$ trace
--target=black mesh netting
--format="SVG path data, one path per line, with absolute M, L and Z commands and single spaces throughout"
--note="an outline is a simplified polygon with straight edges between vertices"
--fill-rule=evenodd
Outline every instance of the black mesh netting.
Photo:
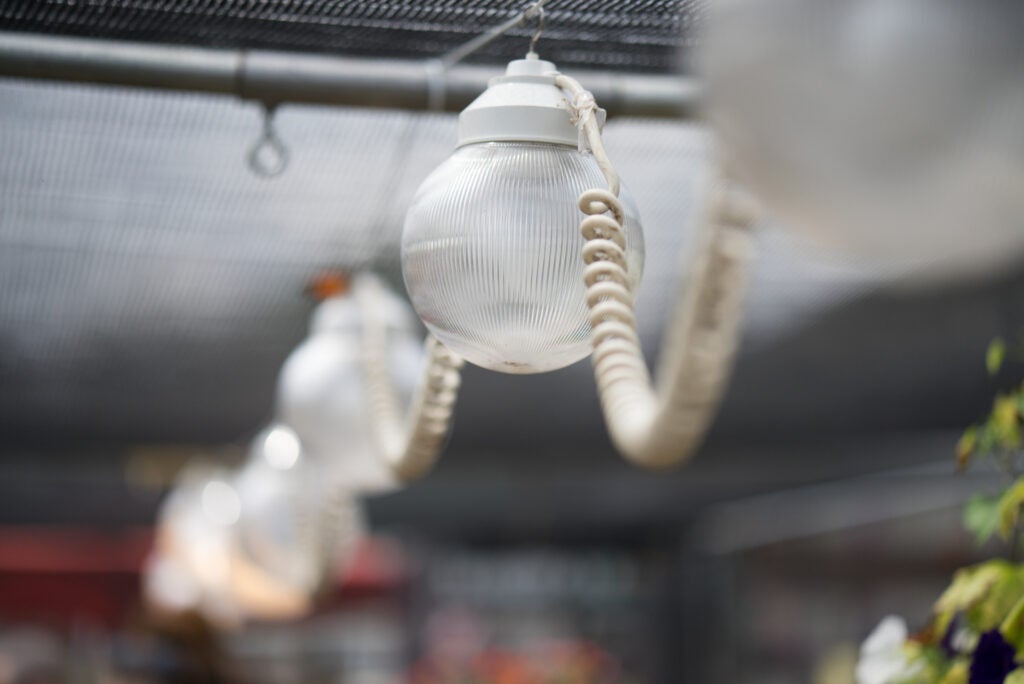
M 419 58 L 437 56 L 512 15 L 527 3 L 507 0 L 352 1 L 341 0 L 0 0 L 0 29 L 205 46 L 275 49 L 400 58 Z M 664 71 L 676 68 L 706 0 L 639 0 L 632 2 L 606 2 L 595 0 L 553 0 L 547 4 L 548 22 L 539 50 L 544 57 L 566 66 L 589 66 L 611 70 Z M 523 53 L 532 28 L 519 28 L 482 50 L 473 60 L 497 63 Z

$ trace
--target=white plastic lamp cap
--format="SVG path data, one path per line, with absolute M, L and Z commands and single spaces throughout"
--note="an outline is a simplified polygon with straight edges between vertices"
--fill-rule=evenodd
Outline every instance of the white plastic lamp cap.
M 505 75 L 491 79 L 488 88 L 459 115 L 457 147 L 482 142 L 529 142 L 550 143 L 578 146 L 578 131 L 571 121 L 569 104 L 564 93 L 555 85 L 556 66 L 531 54 L 526 58 L 509 62 Z M 604 110 L 597 110 L 598 121 L 602 127 L 606 116 Z

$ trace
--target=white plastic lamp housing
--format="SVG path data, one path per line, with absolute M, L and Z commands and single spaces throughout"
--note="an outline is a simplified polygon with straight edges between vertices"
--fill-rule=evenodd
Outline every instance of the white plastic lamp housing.
M 565 367 L 587 356 L 591 348 L 581 253 L 579 194 L 589 188 L 606 186 L 604 177 L 592 156 L 578 152 L 578 130 L 572 125 L 567 98 L 556 85 L 554 64 L 530 58 L 511 62 L 505 75 L 492 80 L 489 88 L 460 114 L 458 149 L 420 185 L 406 216 L 402 242 L 402 270 L 414 308 L 431 332 L 447 347 L 471 363 L 496 371 L 511 373 L 538 373 Z M 629 279 L 634 290 L 639 281 L 644 261 L 643 237 L 636 207 L 627 190 L 621 196 L 626 211 L 625 232 Z
M 391 471 L 374 451 L 362 372 L 362 314 L 353 294 L 329 298 L 319 305 L 314 314 L 310 335 L 288 358 L 279 376 L 276 402 L 278 419 L 298 435 L 305 456 L 329 473 L 331 478 L 353 492 L 378 493 L 395 488 L 397 483 Z M 413 313 L 401 297 L 389 292 L 381 300 L 383 317 L 389 333 L 389 368 L 400 402 L 409 403 L 417 382 L 424 352 Z M 357 278 L 354 288 L 361 287 Z

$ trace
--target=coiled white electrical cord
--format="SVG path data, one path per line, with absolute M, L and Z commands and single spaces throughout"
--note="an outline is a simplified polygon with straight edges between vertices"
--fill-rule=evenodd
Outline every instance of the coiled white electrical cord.
M 571 95 L 570 110 L 581 135 L 581 152 L 586 142 L 607 179 L 608 189 L 587 190 L 578 201 L 586 216 L 579 227 L 584 237 L 585 280 L 592 333 L 595 378 L 608 430 L 615 446 L 631 463 L 650 468 L 665 468 L 686 460 L 698 448 L 712 420 L 731 371 L 736 350 L 753 244 L 751 228 L 759 213 L 755 204 L 742 190 L 720 178 L 711 186 L 699 225 L 697 253 L 689 281 L 682 284 L 664 341 L 657 386 L 653 386 L 641 349 L 627 275 L 618 177 L 603 146 L 593 96 L 573 78 L 558 74 L 555 84 Z
M 594 97 L 573 78 L 558 74 L 555 83 L 571 95 L 570 112 L 580 131 L 580 149 L 589 148 L 606 178 L 608 189 L 588 189 L 578 200 L 585 217 L 579 226 L 584 238 L 585 281 L 592 333 L 595 378 L 611 440 L 628 461 L 647 468 L 666 468 L 688 459 L 700 444 L 712 420 L 731 371 L 737 345 L 753 244 L 751 229 L 759 214 L 756 204 L 742 189 L 720 177 L 711 185 L 698 226 L 698 245 L 689 281 L 682 284 L 665 338 L 657 385 L 653 385 L 641 348 L 627 275 L 618 177 L 602 144 Z M 433 466 L 448 434 L 460 383 L 462 360 L 429 335 L 426 342 L 427 360 L 420 386 L 404 421 L 389 373 L 387 328 L 380 316 L 383 293 L 379 282 L 371 281 L 356 289 L 364 312 L 364 371 L 372 428 L 380 454 L 398 480 L 409 481 L 422 476 Z
M 364 378 L 371 424 L 378 451 L 397 479 L 406 482 L 422 476 L 433 466 L 447 438 L 461 381 L 462 359 L 450 351 L 432 336 L 428 336 L 425 343 L 426 361 L 420 382 L 407 413 L 403 416 L 389 370 L 387 326 L 381 315 L 385 307 L 383 286 L 376 280 L 361 278 L 354 292 L 360 301 L 363 317 L 363 358 Z

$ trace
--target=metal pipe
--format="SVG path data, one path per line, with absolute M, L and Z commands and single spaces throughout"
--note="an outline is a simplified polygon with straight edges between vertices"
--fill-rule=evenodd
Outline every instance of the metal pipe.
M 500 72 L 497 68 L 461 64 L 441 72 L 429 61 L 394 60 L 324 56 L 256 50 L 232 50 L 174 46 L 7 32 L 0 32 L 0 77 L 8 77 L 224 94 L 273 105 L 287 103 L 425 110 L 437 107 L 437 89 L 442 89 L 441 110 L 459 112 L 486 88 L 488 80 Z M 675 118 L 695 116 L 699 89 L 693 79 L 677 75 L 622 74 L 575 70 L 572 75 L 593 92 L 598 102 L 613 116 Z

